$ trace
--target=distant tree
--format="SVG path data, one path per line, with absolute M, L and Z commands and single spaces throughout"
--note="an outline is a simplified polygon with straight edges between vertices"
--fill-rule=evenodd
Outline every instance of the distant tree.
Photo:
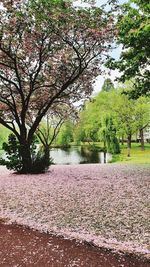
M 78 146 L 80 143 L 80 142 L 84 142 L 86 139 L 85 130 L 84 130 L 82 122 L 79 122 L 75 124 L 74 130 L 74 134 L 73 137 L 74 135 L 74 140 Z
M 120 95 L 117 100 L 115 104 L 114 102 L 114 115 L 116 116 L 116 120 L 118 125 L 118 128 L 122 128 L 124 131 L 127 138 L 128 157 L 130 157 L 130 153 L 132 136 L 136 131 L 137 123 L 136 118 L 136 114 L 135 109 L 134 102 L 128 99 L 128 97 L 124 95 Z
M 60 133 L 58 137 L 58 141 L 60 145 L 65 146 L 71 145 L 70 144 L 73 140 L 73 125 L 71 121 L 67 120 L 66 120 L 63 125 L 61 129 Z
M 127 95 L 122 94 L 120 90 L 120 93 L 117 98 L 117 101 L 114 101 L 113 109 L 114 115 L 116 118 L 116 122 L 118 125 L 119 132 L 121 130 L 122 134 L 124 131 L 124 135 L 128 137 L 127 138 L 128 156 L 130 156 L 131 143 L 132 135 L 139 131 L 141 136 L 141 148 L 143 151 L 144 147 L 143 130 L 146 128 L 149 123 L 150 113 L 150 105 L 149 98 L 143 97 L 138 98 L 140 99 L 135 100 L 129 99 Z
M 123 94 L 123 90 L 129 90 L 129 84 L 124 84 L 123 88 L 117 88 L 117 90 L 113 90 L 108 93 L 101 91 L 92 101 L 87 103 L 85 109 L 81 112 L 80 117 L 80 128 L 86 132 L 86 136 L 95 136 L 97 141 L 101 139 L 105 142 L 104 146 L 106 147 L 106 138 L 107 140 L 107 148 L 109 147 L 109 143 L 113 143 L 116 141 L 112 141 L 111 136 L 116 136 L 117 140 L 118 140 L 120 136 L 127 140 L 128 156 L 130 156 L 130 153 L 132 136 L 138 132 L 136 131 L 140 131 L 141 139 L 141 146 L 143 150 L 144 142 L 142 136 L 144 130 L 149 123 L 150 117 L 150 101 L 148 97 L 141 97 L 137 100 L 129 99 L 127 95 Z
M 148 126 L 150 123 L 150 99 L 145 97 L 140 97 L 136 102 L 135 108 L 136 110 L 136 117 L 137 125 L 137 129 L 139 132 L 140 141 L 141 145 L 141 150 L 144 150 L 144 131 Z
M 120 149 L 119 144 L 117 137 L 117 131 L 115 125 L 114 125 L 112 117 L 109 115 L 105 115 L 102 119 L 102 123 L 100 128 L 99 130 L 100 138 L 104 143 L 104 147 L 106 151 L 112 153 L 112 154 L 116 154 L 120 153 Z
M 80 117 L 79 123 L 75 130 L 75 133 L 77 133 L 78 138 L 81 138 L 80 141 L 84 141 L 91 142 L 97 141 L 98 137 L 98 132 L 100 121 L 100 114 L 97 108 L 96 103 L 94 98 L 92 101 L 90 101 L 86 102 L 86 103 L 83 110 L 79 113 L 79 119 Z M 97 116 L 95 116 L 95 113 L 97 109 Z
M 36 131 L 36 134 L 42 146 L 42 148 L 44 152 L 47 163 L 50 162 L 50 149 L 55 140 L 55 142 L 63 127 L 63 124 L 67 124 L 65 123 L 70 117 L 70 121 L 72 118 L 72 120 L 76 118 L 76 109 L 74 108 L 70 108 L 70 106 L 63 104 L 64 105 L 57 106 L 57 109 L 49 111 L 47 115 L 44 117 Z
M 61 127 L 64 122 L 64 118 L 62 117 L 53 117 L 53 118 L 48 115 L 46 115 L 46 116 L 41 123 L 38 128 L 36 132 L 36 134 L 39 140 L 42 145 L 43 152 L 45 156 L 45 159 L 47 163 L 47 165 L 50 165 L 51 161 L 50 154 L 50 149 L 52 144 L 57 137 L 60 131 Z
M 107 78 L 107 80 L 106 78 L 102 87 L 102 91 L 104 91 L 108 92 L 113 89 L 114 89 L 114 85 L 110 78 Z

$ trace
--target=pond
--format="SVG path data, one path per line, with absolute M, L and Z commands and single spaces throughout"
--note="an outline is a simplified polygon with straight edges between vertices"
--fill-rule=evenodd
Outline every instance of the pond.
M 100 152 L 96 150 L 90 150 L 90 149 L 86 147 L 76 146 L 72 146 L 68 148 L 52 148 L 50 152 L 50 155 L 53 160 L 53 163 L 56 164 L 78 164 L 97 163 L 107 163 L 111 161 L 112 159 L 112 155 L 109 153 Z M 0 150 L 0 157 L 6 159 L 6 156 L 3 150 Z
M 85 148 L 78 146 L 71 146 L 73 147 L 63 149 L 61 148 L 52 148 L 50 152 L 50 156 L 53 158 L 53 162 L 56 164 L 77 164 L 96 163 L 107 163 L 112 160 L 112 155 L 108 153 L 101 152 L 94 150 L 92 150 L 92 151 L 87 148 Z

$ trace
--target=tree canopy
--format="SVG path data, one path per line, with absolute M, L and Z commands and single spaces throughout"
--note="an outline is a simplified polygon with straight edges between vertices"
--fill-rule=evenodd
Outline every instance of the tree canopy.
M 146 95 L 150 93 L 150 82 L 149 78 L 150 74 L 149 64 L 150 58 L 150 51 L 149 47 L 150 41 L 150 4 L 149 0 L 129 0 L 127 4 L 122 5 L 121 11 L 121 15 L 119 16 L 117 25 L 118 31 L 118 44 L 122 44 L 123 48 L 121 55 L 120 60 L 114 62 L 111 58 L 107 65 L 114 69 L 117 68 L 121 71 L 121 76 L 120 80 L 123 82 L 132 78 L 134 79 L 134 86 L 133 91 L 129 93 L 131 97 L 135 97 L 136 98 L 141 95 Z
M 105 80 L 102 87 L 102 91 L 104 91 L 108 92 L 112 89 L 114 89 L 114 85 L 110 78 L 109 78 L 105 79 Z
M 90 8 L 75 8 L 71 1 L 37 0 L 22 1 L 14 0 L 12 1 L 3 1 L 3 7 L 0 11 L 0 113 L 0 123 L 13 132 L 16 136 L 22 148 L 21 155 L 23 163 L 22 172 L 32 172 L 32 161 L 30 153 L 30 148 L 34 134 L 44 116 L 50 110 L 54 113 L 61 105 L 72 106 L 74 102 L 88 97 L 91 93 L 93 89 L 93 82 L 95 78 L 101 71 L 100 66 L 104 64 L 105 59 L 113 41 L 115 35 L 114 20 L 110 13 L 105 11 L 101 8 L 94 7 Z

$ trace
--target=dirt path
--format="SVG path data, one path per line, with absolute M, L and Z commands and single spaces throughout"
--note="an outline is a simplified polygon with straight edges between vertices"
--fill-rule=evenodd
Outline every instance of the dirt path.
M 132 256 L 126 256 L 122 254 L 113 254 L 112 252 L 102 249 L 98 249 L 87 244 L 81 244 L 74 241 L 76 240 L 66 240 L 62 238 L 53 236 L 28 229 L 20 226 L 14 225 L 7 225 L 0 222 L 0 267 L 30 267 L 34 266 L 41 267 L 82 267 L 80 266 L 87 267 L 150 267 L 150 262 L 145 262 L 140 259 L 136 258 Z

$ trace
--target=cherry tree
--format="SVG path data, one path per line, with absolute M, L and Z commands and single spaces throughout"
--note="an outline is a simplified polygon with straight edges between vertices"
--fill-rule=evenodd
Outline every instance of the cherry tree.
M 101 72 L 101 67 L 104 63 L 111 48 L 115 34 L 114 19 L 109 10 L 108 14 L 104 9 L 95 7 L 84 8 L 74 7 L 71 2 L 45 0 L 29 0 L 23 1 L 14 0 L 10 1 L 1 1 L 0 18 L 0 123 L 13 132 L 21 145 L 22 169 L 23 174 L 32 172 L 32 161 L 30 148 L 33 137 L 42 119 L 49 110 L 57 110 L 57 106 L 64 105 L 72 106 L 76 102 L 82 99 L 88 98 L 93 89 L 93 84 L 95 79 Z

